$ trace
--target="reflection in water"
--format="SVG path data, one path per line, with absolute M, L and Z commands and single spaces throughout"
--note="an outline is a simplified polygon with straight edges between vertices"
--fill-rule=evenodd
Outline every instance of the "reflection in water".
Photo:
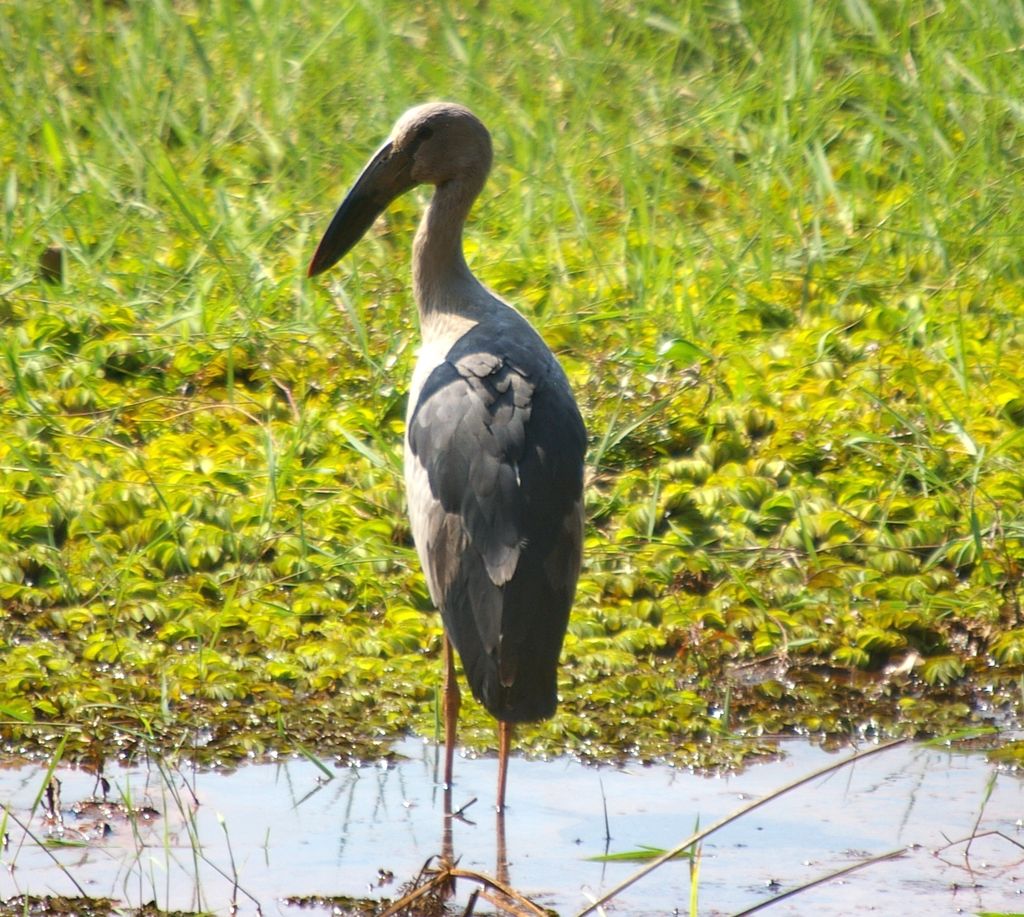
M 441 847 L 441 859 L 444 864 L 453 866 L 457 861 L 454 844 L 454 823 L 458 821 L 472 828 L 476 828 L 476 823 L 468 819 L 465 814 L 466 809 L 476 801 L 475 797 L 458 811 L 453 811 L 452 802 L 452 786 L 445 784 L 443 788 L 443 820 Z M 507 854 L 505 815 L 505 809 L 495 811 L 495 857 L 494 876 L 501 885 L 511 886 Z
M 40 800 L 49 776 L 45 766 L 0 770 L 0 804 L 9 808 L 10 843 L 0 853 L 0 901 L 22 893 L 75 894 L 73 883 L 136 908 L 152 899 L 162 908 L 229 912 L 233 901 L 242 915 L 254 913 L 257 900 L 266 914 L 301 914 L 280 902 L 288 896 L 327 894 L 398 898 L 398 888 L 439 852 L 458 861 L 461 868 L 493 876 L 557 912 L 572 914 L 638 869 L 637 862 L 597 862 L 610 832 L 612 853 L 676 846 L 699 823 L 706 826 L 752 797 L 759 797 L 838 757 L 801 742 L 785 742 L 786 758 L 733 776 L 709 778 L 661 767 L 591 768 L 565 760 L 534 762 L 518 760 L 507 814 L 491 819 L 491 807 L 473 800 L 493 800 L 496 759 L 462 758 L 454 787 L 443 789 L 434 747 L 410 739 L 395 746 L 406 760 L 335 770 L 331 780 L 305 758 L 242 768 L 229 774 L 170 771 L 159 765 L 106 772 L 112 801 L 131 800 L 130 810 L 155 809 L 160 817 L 110 820 L 111 834 L 77 847 L 41 847 L 48 829 Z M 701 848 L 700 911 L 738 912 L 768 898 L 770 880 L 791 888 L 880 852 L 906 846 L 908 855 L 798 896 L 799 914 L 845 915 L 870 905 L 877 913 L 902 913 L 912 896 L 916 912 L 1019 911 L 1024 859 L 1021 849 L 1024 782 L 987 764 L 983 755 L 961 755 L 909 744 L 815 781 L 711 836 Z M 690 884 L 687 863 L 673 861 L 614 901 L 618 917 L 686 911 Z M 95 774 L 58 767 L 61 793 L 57 804 L 67 829 L 83 827 L 72 806 L 95 793 Z M 464 908 L 473 883 L 460 883 L 455 900 Z M 969 844 L 958 842 L 974 833 L 991 832 Z M 21 832 L 16 817 L 33 832 Z
M 506 885 L 511 886 L 508 863 L 507 853 L 505 823 L 505 809 L 496 813 L 496 865 L 495 870 L 498 881 Z

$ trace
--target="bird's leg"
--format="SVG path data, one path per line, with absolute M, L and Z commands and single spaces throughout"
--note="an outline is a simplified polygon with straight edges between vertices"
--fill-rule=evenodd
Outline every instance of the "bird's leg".
M 506 788 L 508 759 L 512 737 L 513 727 L 512 722 L 498 721 L 499 743 L 499 759 L 497 801 L 496 806 L 498 813 L 503 813 L 505 809 L 505 792 Z
M 450 640 L 446 635 L 444 639 L 445 647 L 444 653 L 445 661 L 444 689 L 445 733 L 445 743 L 446 749 L 444 787 L 451 788 L 453 779 L 453 762 L 456 742 L 458 717 L 461 701 L 460 692 L 456 678 L 453 648 Z

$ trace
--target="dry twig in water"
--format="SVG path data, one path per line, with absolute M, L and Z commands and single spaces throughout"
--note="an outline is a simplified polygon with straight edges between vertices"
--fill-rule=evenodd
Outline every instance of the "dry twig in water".
M 471 870 L 461 869 L 454 864 L 443 863 L 436 869 L 430 869 L 426 864 L 415 882 L 419 883 L 426 876 L 426 881 L 417 885 L 411 891 L 388 907 L 379 917 L 395 917 L 406 912 L 412 904 L 431 893 L 452 886 L 456 879 L 465 879 L 480 884 L 480 889 L 474 891 L 463 917 L 471 914 L 478 895 L 515 917 L 548 917 L 548 912 L 509 886 L 488 875 Z

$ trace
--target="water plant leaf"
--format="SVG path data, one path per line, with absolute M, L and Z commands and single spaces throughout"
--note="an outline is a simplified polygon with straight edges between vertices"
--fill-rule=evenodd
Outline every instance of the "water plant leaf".
M 227 19 L 153 15 L 143 3 L 95 4 L 70 20 L 53 4 L 11 4 L 3 24 L 6 88 L 18 111 L 0 138 L 7 177 L 0 207 L 0 727 L 2 742 L 46 756 L 56 730 L 68 736 L 68 757 L 142 753 L 151 741 L 213 761 L 306 749 L 326 762 L 378 755 L 405 729 L 433 736 L 441 634 L 412 545 L 400 475 L 405 398 L 419 340 L 407 258 L 423 197 L 404 199 L 327 286 L 301 279 L 316 234 L 378 134 L 425 86 L 477 108 L 493 131 L 496 164 L 465 233 L 467 258 L 483 280 L 532 319 L 563 361 L 590 428 L 585 563 L 559 678 L 560 718 L 522 728 L 530 751 L 727 766 L 765 751 L 761 736 L 775 732 L 933 734 L 1017 709 L 1024 650 L 1020 593 L 1024 568 L 1021 239 L 1020 98 L 1019 36 L 998 0 L 979 3 L 864 15 L 864 5 L 813 4 L 797 17 L 744 8 L 742 22 L 686 8 L 640 15 L 612 3 L 608 34 L 595 41 L 588 9 L 538 29 L 536 16 L 480 4 L 458 18 L 423 6 L 402 30 L 386 34 L 368 6 L 346 7 L 343 30 L 331 5 L 244 10 Z M 488 717 L 467 701 L 465 741 L 478 750 L 494 742 Z M 63 284 L 39 277 L 39 251 L 62 251 Z M 467 83 L 442 56 L 453 47 L 480 79 Z M 558 79 L 537 84 L 553 58 L 570 63 Z M 362 99 L 358 117 L 338 117 L 341 98 Z

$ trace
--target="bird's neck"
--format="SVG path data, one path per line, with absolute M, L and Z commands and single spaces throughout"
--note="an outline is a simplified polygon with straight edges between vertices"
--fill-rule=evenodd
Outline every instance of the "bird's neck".
M 426 322 L 440 313 L 455 314 L 473 319 L 489 296 L 467 266 L 462 248 L 462 230 L 472 204 L 483 182 L 453 180 L 438 186 L 424 214 L 416 234 L 413 247 L 413 286 L 422 321 Z

